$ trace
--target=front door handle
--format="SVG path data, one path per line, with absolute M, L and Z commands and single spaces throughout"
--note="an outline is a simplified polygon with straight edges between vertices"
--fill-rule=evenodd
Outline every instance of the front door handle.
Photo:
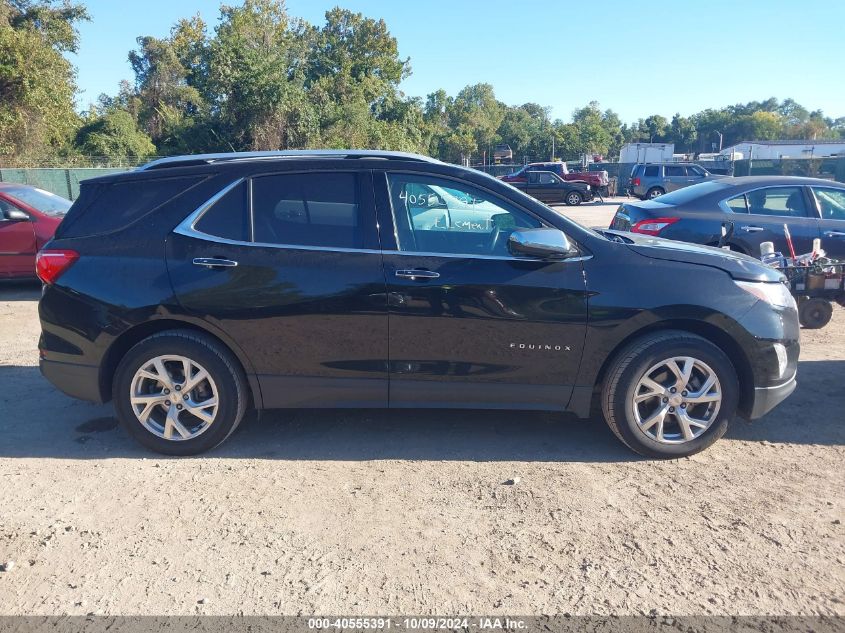
M 741 229 L 747 232 L 760 232 L 765 230 L 763 227 L 744 225 L 740 227 Z
M 827 231 L 823 234 L 827 237 L 845 237 L 845 232 L 837 231 Z
M 415 269 L 411 270 L 396 270 L 395 275 L 396 277 L 414 280 L 436 279 L 440 277 L 440 274 L 434 271 L 423 269 Z
M 236 267 L 239 262 L 221 258 L 193 258 L 193 264 L 199 266 L 210 268 L 212 269 L 220 267 Z

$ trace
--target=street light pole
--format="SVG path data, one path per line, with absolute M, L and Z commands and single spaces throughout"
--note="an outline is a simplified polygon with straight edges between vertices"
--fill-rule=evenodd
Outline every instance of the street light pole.
M 721 154 L 723 142 L 723 134 L 719 131 L 714 130 L 714 131 L 719 137 L 719 151 Z

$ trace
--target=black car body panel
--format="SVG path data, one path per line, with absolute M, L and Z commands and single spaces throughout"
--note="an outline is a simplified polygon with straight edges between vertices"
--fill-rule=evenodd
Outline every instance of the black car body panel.
M 248 379 L 252 404 L 257 408 L 358 406 L 512 408 L 567 410 L 589 417 L 594 390 L 613 354 L 631 338 L 653 330 L 682 328 L 719 342 L 736 366 L 743 383 L 742 411 L 748 416 L 763 413 L 794 385 L 798 353 L 798 318 L 793 308 L 776 310 L 736 286 L 734 279 L 777 281 L 766 268 L 746 258 L 649 239 L 635 241 L 597 233 L 572 222 L 509 185 L 476 171 L 399 155 L 349 156 L 223 160 L 199 158 L 190 164 L 168 163 L 123 175 L 111 175 L 87 182 L 74 214 L 100 212 L 97 192 L 119 182 L 136 182 L 152 187 L 160 177 L 196 177 L 189 188 L 151 211 L 112 225 L 107 234 L 74 235 L 73 222 L 48 247 L 79 250 L 80 258 L 56 282 L 45 285 L 39 309 L 42 324 L 41 367 L 45 376 L 70 395 L 95 401 L 110 400 L 114 370 L 125 352 L 149 334 L 177 327 L 205 331 L 233 352 Z M 388 175 L 425 176 L 461 184 L 543 226 L 561 229 L 575 246 L 577 254 L 559 262 L 512 256 L 497 245 L 497 227 L 489 253 L 457 254 L 402 250 Z M 208 201 L 244 181 L 251 200 L 256 179 L 268 175 L 353 173 L 357 188 L 355 248 L 262 243 L 253 214 L 245 240 L 215 237 L 198 230 Z M 781 378 L 775 377 L 774 341 L 788 349 L 789 370 Z M 293 211 L 276 208 L 275 215 L 288 221 Z
M 828 203 L 824 216 L 816 192 L 823 190 L 836 192 L 845 205 L 845 185 L 820 179 L 791 177 L 756 176 L 750 177 L 722 178 L 648 201 L 626 202 L 621 205 L 610 225 L 611 229 L 626 231 L 636 230 L 637 223 L 655 219 L 674 219 L 658 233 L 661 238 L 714 246 L 721 238 L 723 224 L 732 223 L 733 231 L 726 243 L 733 249 L 754 256 L 759 256 L 761 242 L 774 242 L 776 252 L 789 253 L 783 226 L 787 225 L 797 254 L 811 252 L 815 238 L 821 238 L 823 249 L 833 258 L 845 258 L 845 207 Z M 767 199 L 766 192 L 772 193 L 771 200 Z

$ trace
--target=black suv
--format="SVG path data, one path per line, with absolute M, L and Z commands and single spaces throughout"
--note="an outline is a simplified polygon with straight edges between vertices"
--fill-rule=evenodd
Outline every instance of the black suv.
M 186 455 L 213 448 L 233 432 L 248 408 L 350 407 L 535 409 L 570 411 L 585 419 L 600 408 L 614 433 L 631 448 L 647 456 L 683 456 L 702 450 L 721 436 L 737 411 L 750 418 L 762 416 L 794 390 L 799 347 L 796 307 L 779 273 L 744 255 L 650 237 L 585 229 L 510 186 L 487 175 L 415 155 L 369 151 L 316 151 L 188 156 L 155 161 L 135 171 L 85 181 L 78 198 L 37 262 L 42 281 L 40 358 L 42 374 L 69 395 L 98 402 L 113 399 L 123 427 L 143 445 L 164 453 Z

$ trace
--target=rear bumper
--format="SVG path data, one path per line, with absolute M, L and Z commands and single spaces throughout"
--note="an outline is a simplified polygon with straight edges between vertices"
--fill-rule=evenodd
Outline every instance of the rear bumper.
M 752 420 L 762 417 L 784 400 L 794 391 L 797 385 L 796 374 L 789 381 L 781 385 L 769 387 L 756 387 L 754 390 L 754 399 L 748 418 Z
M 72 397 L 98 403 L 103 403 L 99 387 L 99 368 L 95 366 L 89 366 L 77 364 L 46 360 L 42 358 L 39 364 L 41 373 L 46 379 L 63 392 Z

